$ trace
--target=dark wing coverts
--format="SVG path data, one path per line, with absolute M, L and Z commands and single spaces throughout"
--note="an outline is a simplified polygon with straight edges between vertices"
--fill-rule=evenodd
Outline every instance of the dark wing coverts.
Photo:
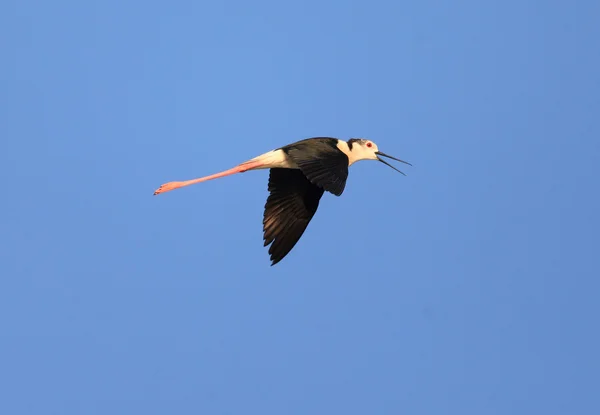
M 264 235 L 264 247 L 272 243 L 269 249 L 272 266 L 282 260 L 294 247 L 306 229 L 317 209 L 324 190 L 309 181 L 301 171 L 297 169 L 273 168 L 270 171 L 268 189 L 270 193 L 265 206 L 263 223 Z
M 348 158 L 337 146 L 337 139 L 322 137 L 303 140 L 281 149 L 293 160 L 308 179 L 314 184 L 339 197 L 343 193 L 348 175 L 348 166 L 349 162 Z

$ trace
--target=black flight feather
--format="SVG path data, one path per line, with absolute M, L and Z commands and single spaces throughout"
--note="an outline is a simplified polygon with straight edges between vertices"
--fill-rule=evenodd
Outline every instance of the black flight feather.
M 324 193 L 324 189 L 317 186 L 309 181 L 302 171 L 296 169 L 270 168 L 268 189 L 270 193 L 265 206 L 263 225 L 265 246 L 272 244 L 269 249 L 270 258 L 273 265 L 277 264 L 291 251 L 303 234 L 317 210 L 321 198 Z

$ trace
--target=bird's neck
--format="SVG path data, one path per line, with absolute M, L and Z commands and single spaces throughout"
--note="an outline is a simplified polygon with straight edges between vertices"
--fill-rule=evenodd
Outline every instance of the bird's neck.
M 361 159 L 358 156 L 357 152 L 355 152 L 356 146 L 355 146 L 351 149 L 347 142 L 343 140 L 338 140 L 337 147 L 348 157 L 349 161 L 349 166 L 350 166 Z

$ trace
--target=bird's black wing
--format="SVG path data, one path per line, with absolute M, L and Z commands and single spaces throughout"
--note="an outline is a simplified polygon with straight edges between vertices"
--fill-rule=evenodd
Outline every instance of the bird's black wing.
M 270 258 L 273 266 L 279 262 L 291 251 L 303 234 L 312 218 L 316 212 L 324 190 L 310 182 L 299 169 L 272 168 L 270 169 L 268 189 L 270 193 L 265 206 L 263 223 L 264 237 L 264 247 L 272 243 L 269 249 Z
M 308 179 L 314 184 L 339 197 L 343 193 L 348 175 L 348 156 L 337 147 L 338 139 L 323 137 L 318 137 L 300 141 L 282 148 L 283 151 L 293 160 Z

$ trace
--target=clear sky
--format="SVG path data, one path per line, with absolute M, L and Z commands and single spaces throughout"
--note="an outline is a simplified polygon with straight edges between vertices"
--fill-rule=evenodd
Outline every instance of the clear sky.
M 579 415 L 600 413 L 600 334 L 598 330 L 600 279 L 600 189 L 597 170 L 600 153 L 600 3 L 596 1 L 301 1 L 7 1 L 0 6 L 1 83 L 0 116 L 2 199 L 0 206 L 0 413 L 77 415 L 160 414 L 336 414 Z M 362 162 L 352 167 L 344 196 L 325 195 L 318 212 L 301 241 L 284 261 L 272 268 L 262 244 L 262 213 L 267 194 L 267 171 L 251 172 L 152 197 L 159 184 L 214 173 L 277 147 L 311 136 L 368 137 L 383 151 L 414 163 L 403 177 L 380 163 Z

